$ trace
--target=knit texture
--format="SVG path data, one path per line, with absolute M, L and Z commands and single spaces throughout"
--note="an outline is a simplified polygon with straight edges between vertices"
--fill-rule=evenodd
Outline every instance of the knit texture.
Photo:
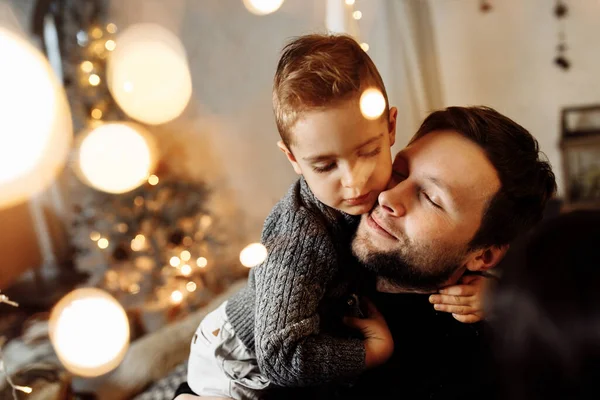
M 262 242 L 268 250 L 268 259 L 251 271 L 247 286 L 229 300 L 226 308 L 227 316 L 244 344 L 255 351 L 261 372 L 277 386 L 306 386 L 335 381 L 342 381 L 356 376 L 364 370 L 365 350 L 362 340 L 341 335 L 324 328 L 334 316 L 329 311 L 349 294 L 346 269 L 351 262 L 349 241 L 356 226 L 357 218 L 332 209 L 319 202 L 301 177 L 290 189 L 287 194 L 274 208 L 265 222 L 262 235 Z

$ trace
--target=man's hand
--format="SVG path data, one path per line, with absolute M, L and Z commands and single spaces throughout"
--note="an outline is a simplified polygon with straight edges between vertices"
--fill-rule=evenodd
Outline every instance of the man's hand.
M 362 333 L 366 351 L 365 362 L 367 368 L 372 368 L 380 365 L 386 362 L 392 356 L 394 349 L 394 344 L 393 339 L 383 315 L 380 313 L 372 302 L 365 298 L 364 301 L 367 307 L 367 314 L 366 318 L 345 317 L 344 321 L 347 325 L 358 330 Z
M 465 323 L 472 323 L 480 321 L 484 318 L 483 307 L 483 298 L 488 279 L 482 276 L 476 275 L 468 275 L 461 278 L 458 285 L 451 286 L 444 288 L 439 291 L 440 294 L 431 295 L 429 299 L 430 303 L 434 304 L 435 310 L 451 313 L 456 320 Z

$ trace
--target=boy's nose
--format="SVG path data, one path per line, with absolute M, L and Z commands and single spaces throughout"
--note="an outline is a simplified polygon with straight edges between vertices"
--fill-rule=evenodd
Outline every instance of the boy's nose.
M 358 191 L 362 190 L 366 183 L 369 175 L 365 169 L 365 166 L 360 163 L 356 163 L 356 164 L 352 166 L 348 166 L 343 172 L 342 178 L 341 180 L 343 187 L 350 189 L 358 189 Z

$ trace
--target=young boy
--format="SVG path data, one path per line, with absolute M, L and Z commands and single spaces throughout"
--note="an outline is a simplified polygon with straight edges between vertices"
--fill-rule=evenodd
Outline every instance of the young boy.
M 360 215 L 369 211 L 387 185 L 392 171 L 391 147 L 395 140 L 397 109 L 388 107 L 385 88 L 374 63 L 353 39 L 345 36 L 309 35 L 297 38 L 284 48 L 274 79 L 273 102 L 277 126 L 282 139 L 278 144 L 300 178 L 274 208 L 265 223 L 261 240 L 269 252 L 265 262 L 251 271 L 247 286 L 204 319 L 194 335 L 188 367 L 188 385 L 197 395 L 252 399 L 262 397 L 269 388 L 309 386 L 331 382 L 348 382 L 365 370 L 383 364 L 391 355 L 395 346 L 385 321 L 373 306 L 368 304 L 362 319 L 352 318 L 348 324 L 362 331 L 360 336 L 349 334 L 342 322 L 345 315 L 364 312 L 365 308 L 356 307 L 358 289 L 364 278 L 350 251 L 350 242 Z M 359 107 L 360 95 L 368 88 L 378 88 L 387 103 L 384 113 L 375 120 L 363 117 Z M 479 298 L 475 295 L 466 302 L 478 310 Z

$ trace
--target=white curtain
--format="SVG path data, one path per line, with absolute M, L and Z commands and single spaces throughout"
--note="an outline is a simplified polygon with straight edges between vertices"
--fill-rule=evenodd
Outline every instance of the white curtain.
M 338 31 L 345 29 L 346 33 L 357 36 L 357 41 L 369 43 L 369 53 L 378 67 L 386 85 L 391 105 L 395 106 L 399 109 L 396 151 L 402 148 L 413 134 L 428 113 L 445 105 L 440 81 L 437 52 L 430 9 L 430 0 L 356 0 L 353 8 L 344 7 L 345 0 L 328 0 L 327 29 Z M 351 14 L 352 9 L 361 11 L 363 17 L 357 22 L 358 28 L 346 22 L 350 16 L 339 14 L 341 9 Z

